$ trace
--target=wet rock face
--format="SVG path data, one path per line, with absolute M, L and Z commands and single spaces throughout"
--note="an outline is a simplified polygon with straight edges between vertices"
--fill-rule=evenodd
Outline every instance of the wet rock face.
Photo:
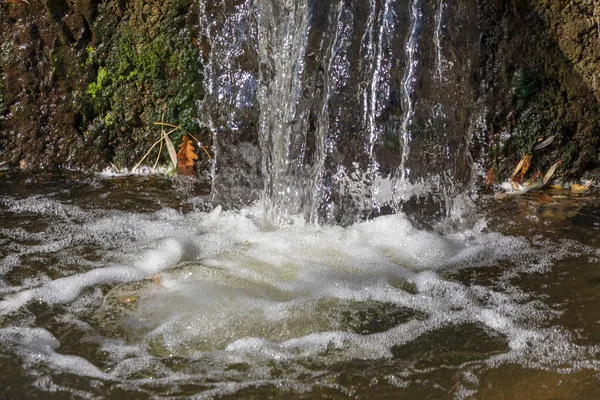
M 192 0 L 150 1 L 41 0 L 17 1 L 0 3 L 0 142 L 0 158 L 31 169 L 64 167 L 103 168 L 111 162 L 124 167 L 131 167 L 160 135 L 153 123 L 161 120 L 164 111 L 164 121 L 192 130 L 197 129 L 193 119 L 196 115 L 196 102 L 202 95 L 198 45 L 196 41 L 198 27 L 197 8 Z
M 481 132 L 474 142 L 473 152 L 476 159 L 482 160 L 486 170 L 493 166 L 497 168 L 500 179 L 506 179 L 524 154 L 531 154 L 536 143 L 554 135 L 554 141 L 550 146 L 533 154 L 538 167 L 545 170 L 561 159 L 563 163 L 556 174 L 564 179 L 572 179 L 598 168 L 600 161 L 599 93 L 594 79 L 599 70 L 600 45 L 597 16 L 600 9 L 591 1 L 518 0 L 508 1 L 486 0 L 479 2 L 479 28 L 481 33 L 480 96 L 487 110 L 485 118 L 486 130 Z
M 0 3 L 0 161 L 8 160 L 32 169 L 68 166 L 99 169 L 112 162 L 119 166 L 132 166 L 159 136 L 153 122 L 163 119 L 197 133 L 197 101 L 203 97 L 202 68 L 199 61 L 201 39 L 197 2 L 192 0 L 104 0 L 7 0 Z M 474 63 L 473 78 L 451 81 L 444 92 L 470 97 L 470 81 L 476 88 L 474 107 L 480 106 L 486 110 L 480 129 L 476 129 L 471 152 L 484 171 L 496 165 L 500 178 L 506 178 L 524 152 L 528 152 L 541 139 L 555 135 L 553 144 L 533 156 L 542 170 L 559 160 L 564 162 L 557 174 L 569 179 L 598 168 L 600 140 L 599 103 L 600 1 L 516 0 L 478 0 L 477 5 L 477 27 L 447 27 L 448 35 L 478 37 L 476 48 L 455 48 L 452 54 L 441 54 L 447 59 L 474 58 Z M 460 131 L 468 126 L 471 112 L 460 112 L 448 118 Z M 387 149 L 398 145 L 388 141 L 376 152 L 384 160 L 395 158 Z M 461 14 L 460 8 L 472 3 L 444 0 L 448 7 Z M 429 64 L 435 64 L 436 55 L 426 46 L 421 46 Z M 385 116 L 392 123 L 403 115 L 399 105 L 396 112 Z M 453 166 L 460 175 L 467 175 L 468 165 Z M 450 150 L 453 154 L 462 151 L 463 143 L 458 143 Z M 433 164 L 428 158 L 417 158 L 412 163 Z M 424 1 L 424 7 L 434 9 L 438 2 Z M 316 2 L 326 15 L 328 2 Z M 426 88 L 436 82 L 424 80 L 418 83 Z M 429 132 L 423 131 L 422 142 L 426 144 Z M 241 2 L 225 2 L 229 8 Z M 211 138 L 199 137 L 208 145 Z M 422 101 L 419 106 L 427 107 L 429 101 Z M 351 155 L 354 150 L 350 148 L 343 152 Z M 438 127 L 432 126 L 431 132 L 439 132 Z M 452 98 L 443 99 L 451 106 Z M 316 19 L 315 25 L 327 23 Z
M 0 149 L 2 156 L 14 161 L 23 160 L 23 165 L 48 167 L 67 160 L 70 146 L 76 146 L 78 141 L 77 129 L 81 118 L 73 109 L 74 93 L 84 88 L 87 70 L 78 66 L 84 61 L 83 49 L 91 39 L 90 24 L 94 17 L 94 6 L 88 2 L 83 2 L 69 13 L 69 5 L 63 1 L 34 1 L 28 2 L 3 2 L 0 6 L 0 35 L 2 39 L 0 63 L 1 82 L 0 109 L 1 138 Z

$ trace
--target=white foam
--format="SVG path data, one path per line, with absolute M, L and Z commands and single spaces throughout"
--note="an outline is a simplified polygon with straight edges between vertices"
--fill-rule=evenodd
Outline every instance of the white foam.
M 29 328 L 12 327 L 8 328 L 0 328 L 0 339 L 4 343 L 8 343 L 18 345 L 18 353 L 24 358 L 27 363 L 43 363 L 48 364 L 61 371 L 69 372 L 84 376 L 107 379 L 111 377 L 86 360 L 80 357 L 60 354 L 56 351 L 60 345 L 58 341 L 51 333 L 44 329 L 40 328 Z
M 142 165 L 137 168 L 130 170 L 125 167 L 121 168 L 118 170 L 114 167 L 107 167 L 101 172 L 96 175 L 102 178 L 110 178 L 132 176 L 139 176 L 160 175 L 165 176 L 170 175 L 174 172 L 172 167 L 159 166 L 155 168 L 146 165 Z
M 401 215 L 386 216 L 347 227 L 295 224 L 276 230 L 264 230 L 263 215 L 258 207 L 229 212 L 217 207 L 211 212 L 193 212 L 186 215 L 171 209 L 149 214 L 87 211 L 36 198 L 13 203 L 12 212 L 55 217 L 55 223 L 42 234 L 21 229 L 9 232 L 18 244 L 13 245 L 2 273 L 19 268 L 25 255 L 56 253 L 65 264 L 82 266 L 50 281 L 48 276 L 1 288 L 5 295 L 0 304 L 0 316 L 20 311 L 33 302 L 67 306 L 68 312 L 82 313 L 100 301 L 100 285 L 116 286 L 106 298 L 101 310 L 116 311 L 98 322 L 104 336 L 98 344 L 112 362 L 110 375 L 80 357 L 59 354 L 59 342 L 45 329 L 12 327 L 0 331 L 0 338 L 19 347 L 24 358 L 41 357 L 41 362 L 87 376 L 134 379 L 139 370 L 156 371 L 163 379 L 185 380 L 187 375 L 174 372 L 160 363 L 162 357 L 183 356 L 190 360 L 209 358 L 216 366 L 200 373 L 217 380 L 227 381 L 232 373 L 226 369 L 229 362 L 252 364 L 249 380 L 272 379 L 267 363 L 314 359 L 327 364 L 356 359 L 391 358 L 393 348 L 412 342 L 425 334 L 445 327 L 472 324 L 505 337 L 509 350 L 502 361 L 532 353 L 531 347 L 567 342 L 566 337 L 535 328 L 535 323 L 550 315 L 550 310 L 509 284 L 502 290 L 476 285 L 469 286 L 448 278 L 447 270 L 492 265 L 498 260 L 534 252 L 524 240 L 485 232 L 484 223 L 470 230 L 444 235 L 417 230 Z M 354 325 L 371 314 L 390 316 L 397 310 L 406 310 L 407 315 L 378 330 L 363 332 Z M 101 248 L 101 260 L 89 261 L 77 251 L 83 244 Z M 294 364 L 298 374 L 311 373 Z M 536 256 L 536 264 L 545 265 L 546 261 Z M 199 374 L 191 367 L 187 374 Z M 132 336 L 118 333 L 126 329 Z

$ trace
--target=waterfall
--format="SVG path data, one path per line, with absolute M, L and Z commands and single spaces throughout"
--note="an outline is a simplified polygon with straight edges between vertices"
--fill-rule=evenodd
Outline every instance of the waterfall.
M 309 30 L 308 2 L 291 0 L 271 0 L 257 2 L 257 15 L 259 30 L 259 75 L 260 87 L 258 98 L 260 107 L 259 128 L 259 137 L 262 153 L 262 168 L 266 175 L 264 197 L 269 221 L 276 225 L 286 222 L 290 215 L 297 214 L 304 202 L 306 180 L 305 165 L 309 116 L 309 109 L 303 106 L 302 95 L 305 88 L 304 74 L 305 70 Z
M 395 194 L 394 201 L 396 204 L 401 200 L 405 198 L 407 194 L 408 177 L 410 170 L 406 165 L 410 151 L 411 137 L 411 133 L 414 114 L 414 94 L 415 86 L 417 82 L 419 62 L 418 57 L 418 44 L 422 26 L 422 13 L 419 0 L 411 0 L 410 9 L 410 19 L 411 23 L 406 48 L 406 66 L 402 89 L 402 107 L 404 111 L 400 133 L 401 150 L 402 154 L 401 163 L 399 167 L 399 180 L 394 183 Z M 437 45 L 438 51 L 440 45 L 438 39 Z
M 403 210 L 418 224 L 429 226 L 450 215 L 455 199 L 469 189 L 471 170 L 468 148 L 474 120 L 474 80 L 477 52 L 476 1 L 439 0 L 431 3 L 423 0 L 252 0 L 229 2 L 200 0 L 205 96 L 200 105 L 200 123 L 212 132 L 214 153 L 212 197 L 218 202 L 234 206 L 262 199 L 268 224 L 276 226 L 288 223 L 301 214 L 307 222 L 350 224 L 358 220 Z

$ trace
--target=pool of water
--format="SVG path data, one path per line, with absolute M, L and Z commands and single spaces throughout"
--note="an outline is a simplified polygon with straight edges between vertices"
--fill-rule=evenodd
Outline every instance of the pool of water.
M 0 191 L 0 398 L 369 398 L 586 399 L 600 393 L 600 198 L 595 191 L 577 195 L 566 191 L 548 191 L 517 196 L 482 195 L 478 201 L 480 213 L 475 227 L 443 236 L 414 229 L 402 215 L 386 216 L 347 227 L 305 225 L 300 219 L 278 230 L 269 229 L 258 206 L 226 211 L 209 203 L 206 185 L 187 179 L 145 176 L 111 177 L 79 174 L 37 177 L 3 173 Z

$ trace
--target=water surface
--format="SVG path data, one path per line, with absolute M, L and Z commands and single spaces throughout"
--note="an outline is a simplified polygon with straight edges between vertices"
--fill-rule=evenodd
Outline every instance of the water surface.
M 4 174 L 0 186 L 0 392 L 0 398 L 213 398 L 381 398 L 400 395 L 404 398 L 591 398 L 600 391 L 598 372 L 600 261 L 600 199 L 594 192 L 580 195 L 556 191 L 498 198 L 488 195 L 480 196 L 478 223 L 471 229 L 442 236 L 414 229 L 402 215 L 384 216 L 347 227 L 306 225 L 300 217 L 278 230 L 270 229 L 258 206 L 226 211 L 208 202 L 206 187 L 191 180 L 150 177 L 103 177 L 92 175 L 38 177 Z

